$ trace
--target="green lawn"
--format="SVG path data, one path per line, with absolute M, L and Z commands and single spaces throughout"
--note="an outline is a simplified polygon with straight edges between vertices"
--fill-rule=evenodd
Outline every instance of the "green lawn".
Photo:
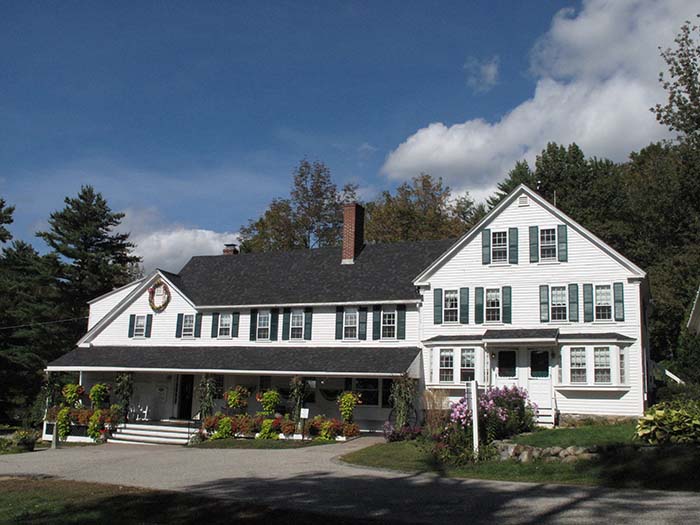
M 217 524 L 232 523 L 263 524 L 273 522 L 320 524 L 326 525 L 330 521 L 335 524 L 351 524 L 354 520 L 291 510 L 274 510 L 266 506 L 235 503 L 189 494 L 65 480 L 28 478 L 1 478 L 0 483 L 0 523 L 57 524 L 114 523 L 117 518 L 119 524 L 162 523 L 175 524 L 198 523 Z
M 596 445 L 600 446 L 620 444 L 630 444 L 634 442 L 635 428 L 635 423 L 623 423 L 611 425 L 595 425 L 572 428 L 559 428 L 542 430 L 529 434 L 517 436 L 511 440 L 520 444 L 541 447 L 550 447 L 557 446 L 561 447 L 576 446 L 587 447 Z
M 542 461 L 523 463 L 512 461 L 487 461 L 476 464 L 458 467 L 445 466 L 434 462 L 428 452 L 415 442 L 395 442 L 375 445 L 343 456 L 342 460 L 353 464 L 411 472 L 434 472 L 447 477 L 571 484 L 603 485 L 616 487 L 700 491 L 700 449 L 696 447 L 673 447 L 639 450 L 629 447 L 607 453 L 598 461 L 581 461 L 574 463 L 546 463 Z
M 196 448 L 206 448 L 247 449 L 291 449 L 311 446 L 332 444 L 336 443 L 335 441 L 319 440 L 307 440 L 303 441 L 291 440 L 250 439 L 245 439 L 227 438 L 228 439 L 212 440 L 203 442 L 192 446 Z

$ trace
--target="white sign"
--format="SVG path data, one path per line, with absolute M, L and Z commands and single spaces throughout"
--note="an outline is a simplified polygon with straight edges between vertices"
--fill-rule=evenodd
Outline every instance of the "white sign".
M 301 408 L 300 413 L 300 418 L 303 419 L 308 419 L 309 415 L 309 409 L 307 408 Z

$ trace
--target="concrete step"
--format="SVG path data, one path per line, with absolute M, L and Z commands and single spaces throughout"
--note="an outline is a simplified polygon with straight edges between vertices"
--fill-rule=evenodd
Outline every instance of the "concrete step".
M 130 445 L 138 445 L 153 446 L 160 445 L 157 443 L 149 443 L 145 442 L 129 441 L 120 439 L 112 438 L 107 439 L 107 443 L 121 444 Z
M 189 442 L 187 438 L 164 437 L 141 435 L 136 435 L 120 432 L 116 432 L 113 437 L 108 440 L 110 442 L 128 442 L 133 443 L 156 444 L 181 445 L 185 445 Z
M 145 430 L 127 427 L 123 429 L 117 429 L 116 434 L 124 434 L 141 436 L 145 436 L 169 438 L 176 438 L 188 440 L 193 433 L 194 432 L 180 431 Z
M 133 430 L 146 431 L 165 432 L 178 433 L 186 433 L 193 434 L 197 432 L 197 429 L 194 425 L 190 427 L 175 425 L 137 424 L 139 423 L 127 423 L 125 424 L 121 424 L 116 428 L 119 430 L 127 430 L 129 431 Z

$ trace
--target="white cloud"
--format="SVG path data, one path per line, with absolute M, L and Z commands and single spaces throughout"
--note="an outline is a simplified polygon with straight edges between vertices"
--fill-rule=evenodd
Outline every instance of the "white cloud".
M 480 61 L 474 57 L 470 57 L 464 64 L 464 69 L 467 75 L 467 84 L 475 93 L 483 93 L 488 91 L 498 84 L 500 60 L 497 55 L 489 59 Z
M 670 46 L 681 24 L 694 16 L 697 6 L 696 2 L 680 0 L 665 2 L 589 0 L 578 13 L 570 9 L 562 10 L 554 17 L 550 29 L 534 46 L 531 55 L 531 68 L 536 77 L 535 94 L 493 123 L 477 118 L 453 125 L 436 122 L 418 130 L 389 154 L 381 171 L 392 179 L 405 180 L 423 171 L 442 177 L 456 190 L 469 190 L 474 194 L 486 194 L 521 158 L 532 162 L 549 140 L 564 144 L 577 142 L 586 154 L 622 160 L 632 151 L 667 136 L 667 131 L 657 123 L 649 108 L 666 97 L 658 82 L 658 73 L 665 68 L 657 48 Z

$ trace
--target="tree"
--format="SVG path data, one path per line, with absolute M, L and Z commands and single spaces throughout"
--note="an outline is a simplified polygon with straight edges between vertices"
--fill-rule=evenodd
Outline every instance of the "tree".
M 496 193 L 487 199 L 487 205 L 489 209 L 494 208 L 497 204 L 517 187 L 521 184 L 525 184 L 532 189 L 536 189 L 536 179 L 527 162 L 527 160 L 517 161 L 514 167 L 508 174 L 506 179 L 498 183 Z
M 249 221 L 248 225 L 240 228 L 241 248 L 243 252 L 274 251 L 282 251 L 339 245 L 342 234 L 342 203 L 356 200 L 356 185 L 347 184 L 340 191 L 332 180 L 329 168 L 324 163 L 302 160 L 293 172 L 293 181 L 289 199 L 274 199 L 259 219 Z
M 6 203 L 4 199 L 0 197 L 0 242 L 5 243 L 12 239 L 12 236 L 8 229 L 4 225 L 12 224 L 13 220 L 13 215 L 15 208 L 14 206 L 6 206 Z

